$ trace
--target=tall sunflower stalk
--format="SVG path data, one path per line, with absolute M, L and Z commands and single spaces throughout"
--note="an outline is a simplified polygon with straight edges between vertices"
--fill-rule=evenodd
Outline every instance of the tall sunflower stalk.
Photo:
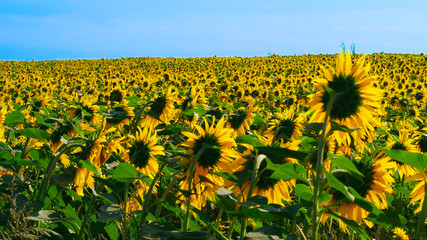
M 325 146 L 327 142 L 327 135 L 326 133 L 328 124 L 330 119 L 330 115 L 332 108 L 337 96 L 335 91 L 325 86 L 325 91 L 327 91 L 331 98 L 327 105 L 326 113 L 324 121 L 322 127 L 322 132 L 320 137 L 318 146 L 317 159 L 315 171 L 315 176 L 313 194 L 312 220 L 312 224 L 313 238 L 311 239 L 317 239 L 317 234 L 320 222 L 320 219 L 318 214 L 319 202 L 319 198 L 321 193 L 323 189 L 322 180 L 323 165 L 324 155 Z
M 375 116 L 381 114 L 381 107 L 378 103 L 382 96 L 382 91 L 374 87 L 374 83 L 377 77 L 368 75 L 370 66 L 364 66 L 366 55 L 361 57 L 353 68 L 351 56 L 348 52 L 342 52 L 337 56 L 336 65 L 336 69 L 321 67 L 323 71 L 325 78 L 316 80 L 316 88 L 318 92 L 310 96 L 310 101 L 308 104 L 311 108 L 307 114 L 312 114 L 309 121 L 311 123 L 322 123 L 321 135 L 319 139 L 313 191 L 312 226 L 312 238 L 317 240 L 317 233 L 320 221 L 319 210 L 319 197 L 323 189 L 322 179 L 324 150 L 328 137 L 339 147 L 346 147 L 359 142 L 372 139 L 371 133 L 378 121 Z M 353 130 L 349 132 L 345 131 L 334 131 L 332 122 L 346 127 Z

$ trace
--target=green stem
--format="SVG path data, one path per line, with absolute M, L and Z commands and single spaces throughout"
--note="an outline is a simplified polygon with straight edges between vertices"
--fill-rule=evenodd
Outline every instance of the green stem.
M 186 200 L 186 212 L 184 220 L 183 230 L 186 231 L 188 231 L 189 220 L 190 216 L 191 199 L 192 191 L 192 183 L 194 172 L 194 170 L 195 166 L 205 149 L 203 146 L 197 153 L 194 158 L 191 165 L 189 170 L 188 189 L 188 193 L 189 195 Z
M 28 136 L 24 145 L 24 149 L 23 147 L 21 154 L 21 159 L 25 159 L 27 153 L 27 149 L 31 138 L 29 137 Z
M 425 193 L 423 205 L 419 218 L 417 226 L 416 235 L 418 239 L 424 239 L 424 229 L 425 221 L 427 213 L 427 181 L 424 175 L 425 187 Z
M 251 197 L 254 189 L 258 180 L 259 174 L 259 169 L 262 162 L 263 161 L 265 160 L 266 156 L 267 155 L 261 154 L 259 155 L 257 155 L 255 164 L 254 165 L 252 172 L 251 183 L 248 193 L 246 201 Z M 240 235 L 240 239 L 242 239 L 245 237 L 246 233 L 246 226 L 247 218 L 245 217 L 243 217 L 241 221 L 241 228 Z
M 137 124 L 139 120 L 143 110 L 146 108 L 144 107 L 148 104 L 145 104 L 141 105 L 137 113 L 134 117 L 132 121 L 130 127 L 131 125 L 130 132 L 133 134 L 135 132 Z
M 156 220 L 160 216 L 163 204 L 162 206 L 162 204 L 165 200 L 168 194 L 175 185 L 176 181 L 177 181 L 177 177 L 174 176 L 176 175 L 173 175 L 171 180 L 168 185 L 161 197 L 160 200 L 157 204 L 156 213 L 155 211 L 155 216 Z
M 229 240 L 233 239 L 232 238 L 232 234 L 234 230 L 234 226 L 237 219 L 237 217 L 233 217 L 229 228 L 228 239 Z
M 141 228 L 144 223 L 149 211 L 149 201 L 151 197 L 154 187 L 157 181 L 160 177 L 163 170 L 167 165 L 166 163 L 163 163 L 159 168 L 155 176 L 152 181 L 148 190 L 144 195 L 143 210 L 139 225 L 139 229 L 141 229 Z
M 78 237 L 77 236 L 77 240 L 78 240 L 82 239 L 84 231 L 85 231 L 85 226 L 89 218 L 95 203 L 96 199 L 98 195 L 97 193 L 103 185 L 104 184 L 98 183 L 95 189 L 93 195 L 92 193 L 91 199 L 89 203 L 88 207 L 83 219 Z
M 326 143 L 326 131 L 329 121 L 329 119 L 333 104 L 336 98 L 336 95 L 333 95 L 330 99 L 327 106 L 325 118 L 322 127 L 322 131 L 319 142 L 318 147 L 317 159 L 316 164 L 315 177 L 313 195 L 312 219 L 312 239 L 317 240 L 317 234 L 319 226 L 318 211 L 319 205 L 318 200 L 319 196 L 322 191 L 323 187 L 321 185 L 322 179 L 321 174 L 322 176 L 322 170 L 324 154 L 324 150 Z
M 39 191 L 37 196 L 37 200 L 44 202 L 44 198 L 46 197 L 47 187 L 48 182 L 53 171 L 56 165 L 56 164 L 60 158 L 60 156 L 74 147 L 83 147 L 83 145 L 79 144 L 71 144 L 66 146 L 60 147 L 62 148 L 56 156 L 54 154 L 54 158 L 51 159 L 46 170 L 46 173 L 43 180 Z

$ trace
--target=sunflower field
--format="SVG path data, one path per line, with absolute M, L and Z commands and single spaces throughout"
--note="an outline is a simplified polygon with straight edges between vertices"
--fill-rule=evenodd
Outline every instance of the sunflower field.
M 335 55 L 272 56 L 264 57 L 152 58 L 34 61 L 28 62 L 0 61 L 0 226 L 0 239 L 305 239 L 425 239 L 427 235 L 427 121 L 427 56 L 422 54 L 395 54 L 379 53 L 368 55 L 342 53 Z

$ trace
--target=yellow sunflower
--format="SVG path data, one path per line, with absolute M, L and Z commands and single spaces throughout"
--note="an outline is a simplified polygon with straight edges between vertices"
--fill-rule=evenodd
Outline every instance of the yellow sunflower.
M 393 231 L 393 239 L 402 240 L 409 240 L 409 236 L 406 233 L 406 231 L 400 228 L 394 228 Z
M 380 123 L 374 116 L 381 114 L 381 107 L 380 102 L 382 95 L 382 91 L 374 86 L 376 77 L 367 75 L 370 69 L 369 65 L 364 67 L 366 55 L 360 58 L 353 68 L 351 56 L 347 50 L 346 55 L 342 52 L 338 55 L 336 63 L 336 70 L 320 66 L 326 78 L 327 79 L 317 79 L 316 84 L 317 93 L 310 95 L 310 101 L 308 104 L 311 108 L 308 113 L 312 113 L 309 122 L 323 122 L 326 114 L 326 109 L 331 96 L 322 88 L 326 86 L 334 90 L 337 94 L 330 115 L 331 120 L 352 129 L 359 128 L 359 129 L 349 134 L 345 132 L 339 131 L 334 131 L 335 138 L 339 145 L 343 144 L 349 146 L 351 142 L 350 134 L 353 138 L 365 138 L 370 136 L 370 132 L 375 131 L 374 127 Z
M 231 114 L 227 123 L 227 127 L 230 128 L 234 129 L 234 134 L 235 136 L 240 135 L 245 135 L 246 131 L 249 130 L 251 125 L 253 121 L 253 117 L 255 116 L 256 106 L 255 108 L 251 105 L 253 104 L 248 103 L 248 106 L 239 108 L 238 110 Z
M 232 173 L 237 171 L 242 168 L 243 159 L 237 160 L 241 155 L 232 148 L 237 146 L 235 141 L 232 137 L 233 129 L 224 127 L 226 118 L 222 118 L 215 124 L 210 125 L 205 118 L 204 123 L 204 128 L 200 126 L 196 125 L 197 134 L 192 132 L 182 132 L 188 139 L 180 145 L 185 148 L 186 152 L 190 157 L 181 160 L 179 164 L 187 168 L 182 176 L 184 178 L 179 185 L 182 190 L 189 191 L 189 175 L 193 174 L 193 180 L 191 184 L 192 193 L 191 198 L 191 204 L 200 210 L 206 203 L 207 199 L 215 201 L 215 192 L 221 187 L 225 186 L 226 180 L 219 176 L 209 172 L 212 170 L 218 172 L 227 172 Z M 190 173 L 190 166 L 192 166 L 196 155 L 200 156 L 194 164 L 194 171 Z M 180 198 L 184 204 L 186 198 L 183 194 Z
M 70 118 L 71 119 L 76 118 L 81 119 L 80 125 L 81 127 L 89 132 L 93 132 L 97 129 L 95 128 L 102 125 L 103 118 L 100 113 L 100 108 L 97 104 L 96 106 L 95 104 L 97 100 L 95 98 L 87 97 L 83 99 L 82 100 L 80 106 L 72 106 L 72 108 L 68 111 L 67 111 Z
M 163 146 L 157 144 L 158 138 L 156 132 L 151 129 L 146 127 L 142 128 L 138 127 L 138 131 L 136 132 L 135 136 L 129 135 L 130 140 L 128 143 L 129 151 L 121 157 L 126 162 L 133 164 L 137 169 L 137 170 L 151 178 L 157 173 L 159 166 L 155 156 L 164 156 L 165 154 Z
M 402 150 L 412 152 L 419 152 L 419 151 L 418 147 L 414 144 L 412 144 L 412 136 L 405 131 L 401 132 L 401 130 L 398 130 L 398 132 L 399 136 L 390 135 L 390 139 L 386 142 L 386 149 L 395 150 Z M 404 176 L 409 177 L 415 174 L 416 174 L 417 171 L 411 166 L 391 159 L 391 161 L 394 165 L 394 169 L 398 171 L 400 179 L 403 179 Z M 382 152 L 378 154 L 377 158 L 381 158 L 390 159 L 390 157 L 383 152 Z
M 154 98 L 150 105 L 150 108 L 146 116 L 141 120 L 141 126 L 155 127 L 161 123 L 170 124 L 171 121 L 174 120 L 176 111 L 175 109 L 174 102 L 176 97 L 171 88 L 169 88 L 165 93 L 161 93 L 154 97 Z
M 124 150 L 121 144 L 123 137 L 118 137 L 117 138 L 118 134 L 109 134 L 118 131 L 114 128 L 107 129 L 106 131 L 104 127 L 96 138 L 87 140 L 86 145 L 83 149 L 79 148 L 71 153 L 78 155 L 79 158 L 88 160 L 97 168 L 99 173 L 101 171 L 101 167 L 108 159 L 111 155 L 111 153 L 121 154 Z M 94 188 L 94 178 L 92 177 L 96 174 L 89 170 L 84 167 L 78 169 L 73 183 L 77 193 L 81 196 L 85 195 L 83 191 L 84 187 Z
M 235 195 L 240 197 L 241 201 L 246 201 L 248 197 L 257 196 L 255 195 L 265 196 L 268 200 L 268 204 L 274 204 L 283 205 L 283 202 L 292 202 L 290 194 L 296 183 L 294 179 L 287 181 L 276 179 L 270 177 L 274 171 L 267 169 L 265 169 L 267 165 L 263 160 L 258 171 L 260 174 L 258 181 L 256 183 L 252 193 L 252 196 L 248 196 L 251 183 L 251 179 L 244 182 L 241 187 L 236 187 L 233 192 Z M 243 153 L 239 161 L 245 162 L 243 165 L 245 169 L 249 170 L 250 173 L 253 168 L 256 161 L 257 156 L 255 156 L 252 145 L 243 145 L 247 148 Z M 283 164 L 287 160 L 283 159 Z
M 384 209 L 388 208 L 386 194 L 392 194 L 393 192 L 392 184 L 394 181 L 390 171 L 394 165 L 387 159 L 372 160 L 370 157 L 365 156 L 354 164 L 357 168 L 364 176 L 361 181 L 345 173 L 336 177 L 345 184 L 344 185 L 352 187 L 366 200 L 373 203 L 379 209 Z M 365 219 L 370 213 L 354 203 L 348 201 L 342 193 L 333 189 L 331 189 L 332 198 L 328 202 L 322 205 L 329 205 L 332 210 L 338 211 L 339 215 L 348 219 L 354 220 L 356 222 L 360 225 L 363 221 L 368 227 L 372 227 L 373 223 Z M 321 222 L 325 222 L 329 218 L 329 214 L 323 214 L 321 218 Z M 344 232 L 346 227 L 342 221 L 339 221 L 339 226 Z
M 302 135 L 301 131 L 303 127 L 302 123 L 306 121 L 306 117 L 302 114 L 298 114 L 298 107 L 293 105 L 289 109 L 285 109 L 282 113 L 276 113 L 276 118 L 271 121 L 267 130 L 262 135 L 266 137 L 271 141 L 278 139 L 281 139 L 284 143 L 295 140 L 298 137 Z
M 413 213 L 417 213 L 421 211 L 425 200 L 425 191 L 426 179 L 421 172 L 418 172 L 418 173 L 414 175 L 407 179 L 407 181 L 419 181 L 419 182 L 414 188 L 408 197 L 412 199 L 411 200 L 409 204 L 412 204 L 418 201 L 420 201 L 420 203 L 418 207 Z M 427 169 L 425 169 L 423 174 L 427 174 Z

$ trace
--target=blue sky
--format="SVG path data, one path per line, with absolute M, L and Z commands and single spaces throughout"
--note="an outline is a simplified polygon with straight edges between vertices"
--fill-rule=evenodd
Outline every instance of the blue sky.
M 310 1 L 284 0 L 280 1 L 224 0 L 136 1 L 84 0 L 22 0 L 16 1 L 0 0 L 0 60 L 16 60 L 77 59 L 136 57 L 191 57 L 220 56 L 266 56 L 273 53 L 281 55 L 294 55 L 328 53 L 338 53 L 342 42 L 349 48 L 351 44 L 355 44 L 356 52 L 361 53 L 388 52 L 393 53 L 427 53 L 427 1 L 377 1 L 373 0 L 347 1 Z

